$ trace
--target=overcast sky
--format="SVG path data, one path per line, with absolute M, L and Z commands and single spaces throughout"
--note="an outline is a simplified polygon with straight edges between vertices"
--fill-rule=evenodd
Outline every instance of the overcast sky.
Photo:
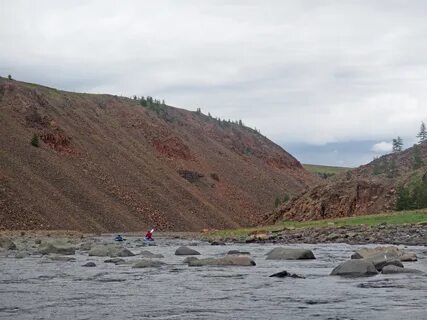
M 203 112 L 228 119 L 242 119 L 245 124 L 256 128 L 304 162 L 336 165 L 355 166 L 370 161 L 374 156 L 389 151 L 391 139 L 399 135 L 404 138 L 405 148 L 413 144 L 421 121 L 427 121 L 427 1 L 368 0 L 256 1 L 105 1 L 34 1 L 0 0 L 0 75 L 12 74 L 14 78 L 67 90 L 132 95 L 149 95 L 165 100 L 168 104 L 193 110 L 200 106 Z

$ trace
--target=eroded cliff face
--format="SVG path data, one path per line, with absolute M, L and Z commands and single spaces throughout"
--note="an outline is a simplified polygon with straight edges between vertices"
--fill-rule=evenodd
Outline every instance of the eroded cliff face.
M 199 230 L 203 228 L 222 228 L 249 225 L 259 221 L 260 217 L 273 209 L 275 197 L 285 194 L 297 194 L 318 179 L 305 171 L 297 160 L 281 148 L 250 128 L 227 122 L 220 122 L 202 114 L 166 106 L 151 109 L 142 107 L 136 100 L 115 96 L 72 93 L 0 78 L 0 229 L 71 229 L 85 231 L 141 230 L 152 226 L 162 230 Z M 30 142 L 34 134 L 39 136 L 40 148 L 32 147 Z
M 418 166 L 414 166 L 414 146 L 402 152 L 386 155 L 368 164 L 341 174 L 326 180 L 294 197 L 275 212 L 266 216 L 263 223 L 273 223 L 280 220 L 310 220 L 381 213 L 391 211 L 395 209 L 396 200 L 398 187 L 409 183 L 415 178 L 425 176 L 427 171 L 427 141 L 417 146 L 421 162 Z

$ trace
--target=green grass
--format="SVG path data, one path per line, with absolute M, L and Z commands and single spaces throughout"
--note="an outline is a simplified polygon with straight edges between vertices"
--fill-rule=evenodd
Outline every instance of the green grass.
M 359 216 L 343 218 L 330 219 L 307 221 L 300 222 L 296 221 L 283 221 L 273 225 L 250 228 L 246 228 L 223 230 L 213 232 L 208 235 L 208 237 L 217 238 L 240 238 L 248 236 L 251 233 L 258 230 L 263 230 L 269 232 L 275 232 L 283 230 L 287 228 L 291 229 L 306 228 L 318 228 L 334 226 L 370 225 L 377 225 L 382 223 L 393 224 L 413 224 L 421 222 L 427 222 L 427 210 L 404 211 L 382 214 Z
M 344 167 L 331 166 L 319 165 L 307 164 L 303 164 L 303 167 L 308 171 L 313 172 L 311 173 L 326 174 L 336 174 L 350 170 L 352 168 Z

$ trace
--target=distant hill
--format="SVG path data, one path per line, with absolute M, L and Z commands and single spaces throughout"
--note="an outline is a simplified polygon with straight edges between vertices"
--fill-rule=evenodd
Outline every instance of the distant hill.
M 271 223 L 281 220 L 310 220 L 373 214 L 392 211 L 398 209 L 413 209 L 427 206 L 427 141 L 403 151 L 385 155 L 363 166 L 342 172 L 313 186 L 294 197 L 280 207 L 275 213 L 267 215 L 264 222 Z
M 221 228 L 251 225 L 260 219 L 261 215 L 273 209 L 275 198 L 284 194 L 295 195 L 317 180 L 315 176 L 305 170 L 297 160 L 281 148 L 254 130 L 237 123 L 217 120 L 203 114 L 171 107 L 159 102 L 141 105 L 141 101 L 110 95 L 66 92 L 37 85 L 0 78 L 0 229 L 68 229 L 99 232 L 125 230 L 138 230 L 154 227 L 161 230 L 199 230 L 203 228 Z
M 328 178 L 337 174 L 343 172 L 350 170 L 351 168 L 346 167 L 330 166 L 323 165 L 307 164 L 303 164 L 303 167 L 310 172 L 316 174 L 320 177 L 324 179 Z

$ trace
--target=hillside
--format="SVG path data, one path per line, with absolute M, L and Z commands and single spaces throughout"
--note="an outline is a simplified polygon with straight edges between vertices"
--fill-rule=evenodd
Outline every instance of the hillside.
M 282 220 L 296 220 L 300 221 L 374 214 L 396 210 L 396 202 L 399 195 L 400 186 L 408 188 L 418 182 L 427 180 L 427 141 L 421 144 L 407 149 L 401 152 L 385 155 L 365 165 L 339 174 L 323 181 L 298 195 L 279 208 L 275 213 L 266 216 L 264 223 L 272 223 Z M 413 209 L 416 207 L 408 207 L 407 209 Z
M 117 96 L 73 93 L 0 78 L 0 229 L 68 229 L 99 232 L 125 230 L 140 230 L 152 227 L 162 230 L 199 230 L 203 228 L 219 228 L 251 225 L 274 207 L 274 200 L 278 195 L 298 193 L 318 179 L 303 169 L 297 160 L 281 148 L 254 130 L 237 124 L 216 120 L 202 114 L 162 105 L 145 108 L 136 100 Z M 29 144 L 35 134 L 39 137 L 40 148 Z

